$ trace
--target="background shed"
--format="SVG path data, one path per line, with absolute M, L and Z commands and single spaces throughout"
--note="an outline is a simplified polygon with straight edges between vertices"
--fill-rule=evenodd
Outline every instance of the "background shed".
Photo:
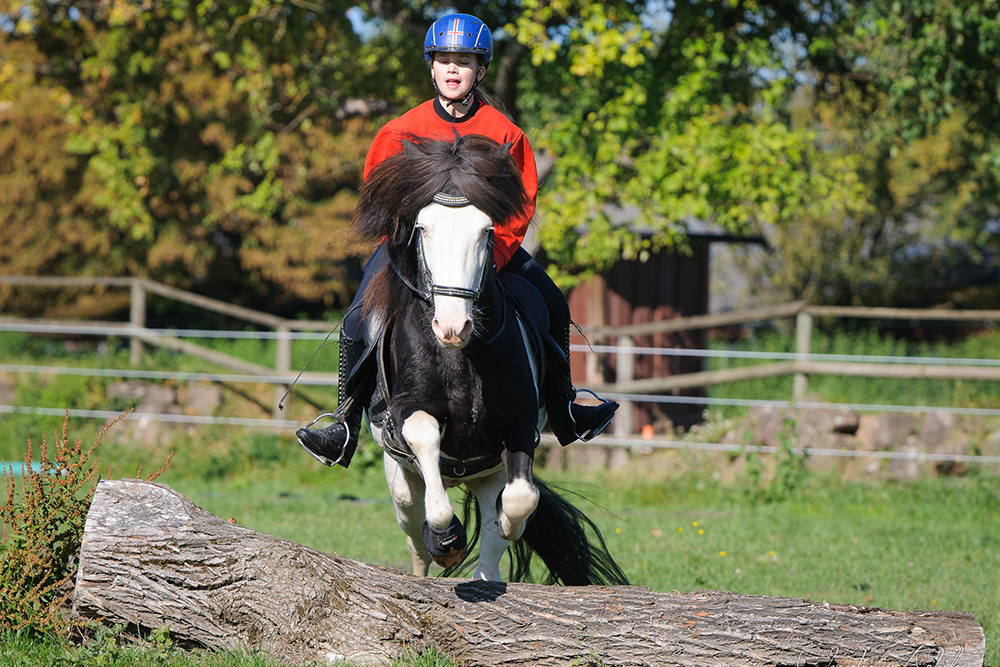
M 608 270 L 571 290 L 567 296 L 574 322 L 581 327 L 621 326 L 707 314 L 709 309 L 712 243 L 764 243 L 760 237 L 736 237 L 700 229 L 689 234 L 690 253 L 664 250 L 652 254 L 645 260 L 621 260 Z M 638 402 L 632 404 L 632 430 L 638 432 L 647 424 L 659 431 L 669 423 L 687 427 L 699 420 L 704 408 L 698 405 Z M 633 379 L 652 378 L 708 370 L 705 358 L 636 354 L 634 358 Z M 578 388 L 613 383 L 616 378 L 617 357 L 612 354 L 591 354 L 573 351 L 571 361 L 574 381 Z M 708 347 L 708 331 L 699 330 L 634 337 L 633 344 L 637 347 L 703 349 Z M 570 344 L 618 344 L 617 337 L 589 341 L 574 328 Z M 705 396 L 704 389 L 675 390 L 675 395 Z

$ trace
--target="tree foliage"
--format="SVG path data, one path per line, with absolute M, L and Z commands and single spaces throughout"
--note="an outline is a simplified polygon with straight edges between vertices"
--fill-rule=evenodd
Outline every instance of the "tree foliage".
M 446 10 L 474 13 L 495 28 L 496 55 L 485 87 L 528 132 L 536 151 L 555 158 L 555 166 L 539 196 L 540 240 L 566 286 L 625 257 L 641 257 L 661 247 L 684 248 L 685 228 L 694 219 L 737 233 L 767 233 L 774 250 L 761 266 L 782 295 L 832 302 L 881 303 L 921 292 L 931 263 L 939 275 L 999 250 L 986 222 L 996 217 L 1000 158 L 1000 25 L 996 0 L 878 1 L 763 0 L 366 0 L 360 3 L 305 0 L 90 0 L 77 4 L 0 0 L 0 174 L 10 186 L 0 192 L 0 262 L 5 273 L 139 275 L 276 309 L 341 303 L 353 289 L 346 260 L 362 251 L 346 232 L 365 152 L 381 121 L 431 94 L 420 48 L 427 24 Z M 4 305 L 28 307 L 0 291 Z
M 804 219 L 770 230 L 776 254 L 762 267 L 786 293 L 819 301 L 861 304 L 923 304 L 972 298 L 953 289 L 995 278 L 1000 243 L 991 222 L 997 220 L 1000 165 L 1000 22 L 997 3 L 993 0 L 900 3 L 881 1 L 848 4 L 835 32 L 808 45 L 813 52 L 832 51 L 843 54 L 847 70 L 819 72 L 801 111 L 802 121 L 821 128 L 835 150 L 853 159 L 866 207 Z M 996 308 L 998 295 L 994 293 L 979 305 Z
M 630 16 L 622 6 L 616 15 L 599 15 L 597 25 L 572 32 L 555 55 L 543 45 L 534 51 L 536 61 L 551 59 L 562 66 L 539 68 L 531 85 L 539 90 L 556 91 L 558 103 L 538 97 L 534 113 L 543 129 L 539 143 L 558 156 L 554 182 L 544 203 L 543 245 L 557 266 L 583 277 L 624 257 L 641 257 L 651 250 L 683 243 L 685 227 L 691 220 L 710 221 L 733 233 L 755 232 L 767 223 L 785 226 L 803 216 L 830 209 L 848 209 L 861 205 L 852 158 L 827 149 L 815 128 L 792 125 L 787 107 L 798 86 L 792 74 L 811 64 L 800 43 L 829 31 L 829 20 L 807 18 L 808 5 L 780 2 L 681 2 L 632 4 Z
M 0 80 L 4 102 L 0 114 L 0 169 L 8 186 L 0 195 L 0 230 L 7 242 L 0 249 L 0 261 L 6 273 L 144 276 L 245 301 L 268 299 L 272 306 L 304 300 L 328 304 L 347 295 L 344 260 L 356 250 L 344 233 L 372 128 L 370 120 L 349 116 L 348 99 L 376 91 L 377 63 L 358 60 L 359 41 L 345 15 L 347 5 L 229 0 L 55 4 L 33 0 L 3 0 L 0 10 L 12 23 L 0 36 Z

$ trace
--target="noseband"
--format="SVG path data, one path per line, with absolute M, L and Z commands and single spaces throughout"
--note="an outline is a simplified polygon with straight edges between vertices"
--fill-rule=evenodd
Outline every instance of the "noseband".
M 485 287 L 488 278 L 489 262 L 484 262 L 483 269 L 478 287 L 474 289 L 440 285 L 433 282 L 433 278 L 427 265 L 423 247 L 422 236 L 417 236 L 416 247 L 420 287 L 414 285 L 398 270 L 390 255 L 389 262 L 394 271 L 407 287 L 422 300 L 432 305 L 433 296 L 438 295 L 467 299 L 474 302 L 478 301 Z M 433 197 L 433 202 L 451 208 L 458 208 L 470 205 L 470 201 L 465 196 L 456 196 L 439 193 Z M 491 228 L 487 243 L 488 252 L 493 246 L 493 232 Z M 418 226 L 414 224 L 409 243 L 413 243 Z

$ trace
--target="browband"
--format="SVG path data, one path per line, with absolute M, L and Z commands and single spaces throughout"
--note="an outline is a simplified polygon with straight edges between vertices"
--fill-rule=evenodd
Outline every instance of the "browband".
M 433 198 L 433 202 L 448 207 L 460 207 L 469 205 L 470 201 L 464 196 L 454 196 L 441 193 L 436 193 Z

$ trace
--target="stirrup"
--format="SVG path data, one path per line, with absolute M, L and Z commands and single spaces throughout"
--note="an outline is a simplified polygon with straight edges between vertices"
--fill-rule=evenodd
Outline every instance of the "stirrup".
M 570 400 L 568 412 L 570 419 L 573 425 L 573 431 L 581 442 L 587 442 L 604 432 L 613 418 L 614 414 L 619 406 L 617 402 L 602 398 L 590 389 L 585 389 L 575 390 L 577 396 L 581 391 L 586 392 L 601 403 L 597 406 L 580 406 L 587 407 L 599 408 L 605 405 L 613 405 L 614 407 L 607 419 L 598 425 L 591 428 L 583 433 L 578 432 L 576 421 L 573 416 L 572 408 L 574 401 Z
M 298 430 L 311 430 L 310 428 L 322 419 L 328 417 L 332 418 L 335 424 L 339 424 L 343 426 L 346 432 L 345 444 L 341 449 L 340 453 L 336 460 L 332 460 L 316 453 L 299 438 L 297 437 L 299 444 L 314 458 L 319 462 L 327 466 L 332 467 L 341 464 L 348 449 L 348 443 L 350 442 L 351 430 L 342 411 L 338 408 L 334 413 L 329 412 L 321 414 L 306 426 Z

